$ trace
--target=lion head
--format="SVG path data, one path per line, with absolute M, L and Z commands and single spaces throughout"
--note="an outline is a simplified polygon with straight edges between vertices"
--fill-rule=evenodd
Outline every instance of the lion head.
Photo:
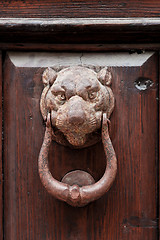
M 51 115 L 51 120 L 53 131 L 53 138 L 58 142 L 63 144 L 67 142 L 71 145 L 75 147 L 81 147 L 91 145 L 96 142 L 91 140 L 92 136 L 97 134 L 97 130 L 101 128 L 102 114 L 106 111 L 108 119 L 114 107 L 114 99 L 112 91 L 109 86 L 111 82 L 111 75 L 110 71 L 106 68 L 101 69 L 98 73 L 86 67 L 77 66 L 73 67 L 69 67 L 57 72 L 50 68 L 48 68 L 44 71 L 42 78 L 44 85 L 44 89 L 42 93 L 41 100 L 41 112 L 45 121 L 49 112 Z M 99 136 L 96 141 L 100 138 Z

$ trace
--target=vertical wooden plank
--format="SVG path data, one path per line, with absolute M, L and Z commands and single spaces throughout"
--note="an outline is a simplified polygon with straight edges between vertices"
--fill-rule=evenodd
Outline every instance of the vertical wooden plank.
M 115 193 L 119 195 L 117 205 L 118 214 L 120 219 L 120 235 L 114 235 L 109 239 L 133 239 L 144 240 L 157 239 L 158 228 L 157 215 L 157 178 L 157 162 L 158 154 L 157 150 L 158 144 L 157 126 L 158 118 L 157 114 L 158 110 L 157 96 L 158 90 L 157 86 L 158 80 L 158 58 L 157 54 L 154 54 L 139 67 L 130 67 L 114 69 L 113 72 L 115 81 L 113 83 L 113 87 L 116 99 L 116 111 L 113 112 L 113 130 L 115 146 L 117 152 L 119 168 L 118 177 L 117 179 L 118 183 L 117 188 L 120 188 L 120 192 Z M 147 81 L 151 81 L 151 85 L 147 87 Z M 135 65 L 138 64 L 136 60 Z
M 157 198 L 158 202 L 158 210 L 157 208 L 158 215 L 157 213 L 158 217 L 159 227 L 158 237 L 159 237 L 158 239 L 160 240 L 160 51 L 159 54 L 159 69 L 158 74 L 159 74 L 158 78 L 159 76 L 158 86 L 159 90 L 157 95 L 158 105 L 159 103 L 159 107 L 158 111 L 159 109 L 158 115 L 159 119 L 158 126 L 159 133 L 158 131 L 159 137 L 158 145 L 159 143 L 158 150 L 159 155 L 157 167 L 159 167 L 157 172 L 159 176 L 157 177 L 159 177 L 158 181 L 159 179 L 158 184 L 158 188 L 159 194 Z
M 15 142 L 14 139 L 9 137 L 9 133 L 15 132 L 15 123 L 16 125 L 15 112 L 15 102 L 14 100 L 15 98 L 11 92 L 11 89 L 9 88 L 9 84 L 5 82 L 6 77 L 11 78 L 12 76 L 12 65 L 11 65 L 8 72 L 4 74 L 4 92 L 8 90 L 8 94 L 5 95 L 6 103 L 8 100 L 8 98 L 12 100 L 10 101 L 12 108 L 9 110 L 12 115 L 11 127 L 8 123 L 8 113 L 6 113 L 6 109 L 4 112 L 4 120 L 5 118 L 4 124 L 4 128 L 7 124 L 8 126 L 4 129 L 4 142 L 5 140 L 4 146 L 4 150 L 5 152 L 5 147 L 8 143 L 10 146 L 10 151 L 9 149 L 7 156 L 4 151 L 4 160 L 5 158 L 4 165 L 4 221 L 4 226 L 6 226 L 6 232 L 4 228 L 4 234 L 5 238 L 12 239 L 16 239 L 16 229 L 14 226 L 17 220 L 17 218 L 15 218 L 16 214 L 16 202 L 15 195 L 16 190 L 15 183 L 14 179 L 16 179 L 15 170 L 16 168 L 15 163 L 13 160 L 13 156 L 15 156 L 15 154 L 16 148 L 15 150 L 16 142 L 16 136 L 15 138 Z M 8 160 L 11 154 L 12 158 L 11 156 L 11 161 L 8 165 Z M 14 188 L 10 188 L 10 184 L 12 181 L 13 187 Z M 6 208 L 6 204 L 12 207 Z M 15 92 L 16 94 L 16 91 L 11 84 L 12 88 Z M 8 214 L 11 218 L 7 218 Z M 9 192 L 7 192 L 7 189 L 9 189 Z M 7 68 L 7 66 L 4 67 Z
M 2 162 L 2 55 L 0 51 L 0 240 L 4 239 L 3 238 L 3 179 Z

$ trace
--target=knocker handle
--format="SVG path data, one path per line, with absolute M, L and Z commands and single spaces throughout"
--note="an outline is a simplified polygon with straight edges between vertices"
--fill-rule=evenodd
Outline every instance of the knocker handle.
M 115 178 L 117 170 L 117 161 L 114 149 L 113 148 L 112 143 L 109 136 L 109 131 L 108 126 L 109 122 L 107 118 L 106 113 L 103 113 L 102 128 L 102 141 L 104 149 L 106 160 L 106 169 L 104 174 L 101 179 L 97 182 L 90 185 L 80 187 L 75 184 L 71 186 L 71 185 L 57 181 L 58 180 L 54 179 L 49 170 L 48 161 L 48 154 L 52 139 L 52 129 L 51 125 L 50 114 L 48 114 L 45 133 L 43 143 L 40 152 L 38 162 L 38 166 L 40 178 L 46 190 L 56 198 L 64 201 L 71 205 L 76 207 L 80 207 L 84 206 L 93 201 L 99 198 L 109 190 Z

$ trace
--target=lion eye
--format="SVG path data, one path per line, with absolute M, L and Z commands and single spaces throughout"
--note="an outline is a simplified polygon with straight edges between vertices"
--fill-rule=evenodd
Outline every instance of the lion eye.
M 61 94 L 57 95 L 58 100 L 61 101 L 65 101 L 66 99 L 66 98 L 65 94 Z
M 96 92 L 89 92 L 88 95 L 89 99 L 93 99 L 96 98 L 98 93 Z

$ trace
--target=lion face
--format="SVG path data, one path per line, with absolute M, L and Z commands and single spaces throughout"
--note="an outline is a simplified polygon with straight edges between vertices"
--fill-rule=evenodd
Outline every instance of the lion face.
M 70 144 L 76 147 L 79 147 L 84 145 L 88 139 L 90 134 L 94 132 L 101 127 L 101 123 L 102 117 L 103 112 L 107 112 L 108 118 L 113 109 L 114 103 L 113 95 L 111 89 L 107 87 L 107 83 L 111 80 L 111 76 L 107 70 L 108 69 L 102 69 L 98 74 L 94 71 L 88 68 L 84 67 L 69 67 L 71 68 L 66 68 L 57 73 L 53 69 L 48 69 L 44 72 L 43 77 L 43 81 L 45 85 L 45 89 L 43 91 L 41 99 L 41 111 L 44 118 L 45 119 L 49 111 L 51 114 L 51 118 L 52 126 L 62 132 L 65 137 Z

